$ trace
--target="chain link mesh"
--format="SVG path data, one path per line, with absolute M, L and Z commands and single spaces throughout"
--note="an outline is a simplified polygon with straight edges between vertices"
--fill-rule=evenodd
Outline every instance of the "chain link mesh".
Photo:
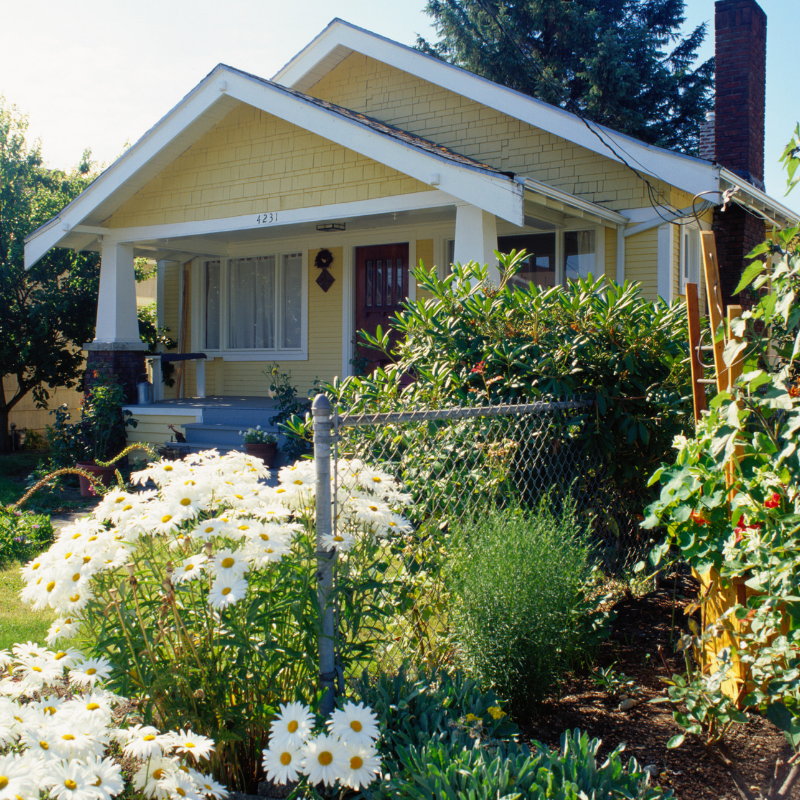
M 380 579 L 394 597 L 375 598 L 391 604 L 393 612 L 384 617 L 378 629 L 357 632 L 343 630 L 340 619 L 338 637 L 372 638 L 379 642 L 386 668 L 410 658 L 436 668 L 447 658 L 447 600 L 442 572 L 445 561 L 444 547 L 448 530 L 491 508 L 534 507 L 544 499 L 558 510 L 568 503 L 590 532 L 593 548 L 607 575 L 618 576 L 646 556 L 651 546 L 650 534 L 639 527 L 643 509 L 650 499 L 645 491 L 622 490 L 606 475 L 597 452 L 586 445 L 585 431 L 592 418 L 593 401 L 582 399 L 467 408 L 459 407 L 420 410 L 400 409 L 388 413 L 334 416 L 334 459 L 356 459 L 391 474 L 413 501 L 403 512 L 413 522 L 414 532 L 403 539 L 385 543 Z

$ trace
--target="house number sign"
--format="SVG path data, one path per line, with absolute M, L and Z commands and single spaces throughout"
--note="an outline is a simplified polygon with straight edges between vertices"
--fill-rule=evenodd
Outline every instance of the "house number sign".
M 269 224 L 278 222 L 278 212 L 270 212 L 258 215 L 256 221 L 258 225 Z

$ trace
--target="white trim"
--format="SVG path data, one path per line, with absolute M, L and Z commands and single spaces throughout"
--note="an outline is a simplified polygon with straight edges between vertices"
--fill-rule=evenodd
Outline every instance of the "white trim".
M 529 178 L 525 178 L 526 199 L 536 203 L 574 217 L 582 218 L 603 223 L 611 222 L 616 225 L 628 223 L 628 219 L 622 214 L 536 180 Z
M 351 362 L 355 356 L 355 348 L 354 344 L 355 332 L 355 245 L 342 247 L 343 255 L 342 273 L 341 278 L 343 282 L 342 300 L 342 378 L 355 374 Z
M 164 313 L 165 291 L 165 274 L 167 261 L 161 260 L 157 262 L 156 304 L 156 315 L 157 327 L 160 329 L 164 327 Z
M 673 223 L 665 223 L 658 227 L 657 250 L 657 294 L 667 302 L 671 304 L 673 297 L 673 271 L 674 263 L 673 256 L 674 240 Z
M 273 77 L 274 82 L 302 90 L 310 89 L 302 82 L 307 75 L 313 75 L 314 82 L 323 76 L 317 68 L 336 51 L 344 56 L 349 49 L 389 65 L 584 147 L 615 161 L 621 161 L 576 115 L 500 85 L 436 58 L 335 18 L 315 39 Z M 593 125 L 625 159 L 645 172 L 693 194 L 718 188 L 718 170 L 710 162 L 652 146 L 599 125 Z M 328 62 L 331 69 L 336 63 L 335 54 Z
M 702 247 L 701 248 L 700 228 L 693 222 L 679 226 L 679 233 L 678 276 L 679 295 L 686 295 L 685 286 L 687 282 L 693 282 L 700 286 L 700 266 Z M 684 275 L 686 267 L 686 246 L 685 239 L 688 233 L 690 237 L 690 242 L 692 246 L 693 264 L 689 265 L 694 268 L 688 276 Z
M 720 172 L 720 189 L 723 190 L 729 187 L 735 187 L 746 197 L 734 196 L 733 201 L 766 215 L 769 216 L 769 221 L 777 223 L 772 216 L 782 216 L 788 225 L 795 225 L 800 223 L 800 216 L 795 212 L 772 199 L 767 194 L 743 179 L 727 168 L 721 167 Z M 779 223 L 779 227 L 785 227 Z
M 408 290 L 407 299 L 412 302 L 416 301 L 416 293 L 417 289 L 416 282 L 411 273 L 411 269 L 417 263 L 416 258 L 416 238 L 412 238 L 408 243 L 408 262 L 407 266 L 408 284 Z
M 657 215 L 649 218 L 627 229 L 624 234 L 626 238 L 636 235 L 660 226 L 668 222 L 680 222 L 686 219 L 694 220 L 694 215 L 692 207 L 690 206 L 686 208 L 671 212 L 663 210 Z M 698 216 L 708 211 L 710 207 L 697 206 Z
M 595 235 L 595 268 L 592 275 L 597 279 L 600 275 L 602 269 L 602 274 L 605 275 L 606 260 L 605 257 L 605 226 L 598 225 L 594 227 Z
M 186 406 L 168 405 L 160 405 L 157 403 L 145 405 L 131 404 L 122 406 L 122 411 L 132 411 L 134 418 L 141 416 L 162 416 L 194 418 L 195 422 L 202 422 L 202 408 L 187 410 L 183 410 Z
M 616 230 L 616 282 L 620 284 L 624 283 L 625 277 L 625 247 L 624 226 L 618 226 Z

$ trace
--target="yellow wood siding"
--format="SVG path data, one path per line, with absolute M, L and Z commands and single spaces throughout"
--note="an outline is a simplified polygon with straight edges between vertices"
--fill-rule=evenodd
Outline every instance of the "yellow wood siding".
M 359 154 L 246 104 L 240 104 L 113 214 L 107 222 L 111 228 L 213 219 L 365 200 L 431 190 L 429 186 Z
M 137 442 L 147 443 L 153 445 L 158 445 L 169 442 L 174 433 L 167 427 L 172 423 L 178 430 L 183 431 L 183 426 L 188 423 L 196 423 L 196 414 L 184 415 L 173 413 L 158 415 L 146 415 L 136 416 L 136 408 L 131 405 L 130 409 L 138 423 L 135 429 L 128 427 L 127 432 L 127 440 L 129 444 Z
M 426 270 L 430 270 L 434 265 L 434 239 L 416 240 L 416 263 L 411 267 L 418 267 L 421 261 Z M 431 299 L 430 293 L 420 288 L 417 283 L 416 298 L 418 300 Z
M 604 228 L 605 234 L 605 257 L 604 272 L 597 275 L 604 274 L 608 280 L 616 280 L 617 242 L 617 234 L 615 229 L 609 228 Z
M 61 387 L 54 389 L 49 389 L 48 409 L 38 409 L 33 398 L 33 394 L 29 393 L 19 401 L 9 414 L 9 425 L 15 425 L 17 429 L 29 429 L 44 434 L 47 426 L 55 423 L 55 417 L 50 415 L 52 411 L 62 405 L 66 404 L 70 415 L 70 422 L 80 421 L 81 415 L 79 404 L 83 396 L 82 392 L 77 389 L 69 389 Z M 10 400 L 16 392 L 18 384 L 14 376 L 8 375 L 3 378 L 3 387 L 6 400 Z
M 658 229 L 655 228 L 630 237 L 626 240 L 626 262 L 625 275 L 628 280 L 640 282 L 643 296 L 649 300 L 654 300 L 658 297 L 657 284 L 658 242 Z
M 614 209 L 648 206 L 646 185 L 625 166 L 538 128 L 534 127 L 407 73 L 358 53 L 352 53 L 310 89 L 309 94 L 366 114 L 426 138 L 495 167 L 544 181 L 553 186 Z M 669 187 L 656 181 L 656 186 L 668 193 Z

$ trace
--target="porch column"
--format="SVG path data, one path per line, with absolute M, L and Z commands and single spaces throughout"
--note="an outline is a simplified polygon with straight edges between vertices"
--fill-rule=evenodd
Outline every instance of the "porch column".
M 499 284 L 500 280 L 500 274 L 497 265 L 497 259 L 494 252 L 497 248 L 497 234 L 496 219 L 494 215 L 472 205 L 460 202 L 456 207 L 456 222 L 454 256 L 454 262 L 464 264 L 475 260 L 481 265 L 489 265 L 488 276 L 490 281 Z
M 139 337 L 133 253 L 133 245 L 119 244 L 103 244 L 101 250 L 101 266 L 95 339 L 83 346 L 87 353 L 85 388 L 88 389 L 103 378 L 115 376 L 124 390 L 128 403 L 137 403 L 137 384 L 144 379 L 145 369 L 144 356 L 147 346 Z
M 146 349 L 139 336 L 133 250 L 132 244 L 102 244 L 101 255 L 101 265 L 96 328 L 94 343 L 130 345 L 129 349 Z

